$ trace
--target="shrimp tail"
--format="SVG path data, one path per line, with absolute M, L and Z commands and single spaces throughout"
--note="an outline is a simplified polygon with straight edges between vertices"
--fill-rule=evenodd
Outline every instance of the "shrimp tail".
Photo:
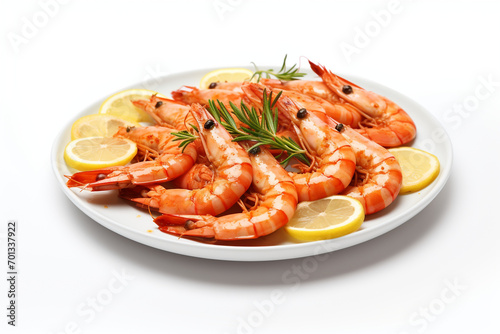
M 78 172 L 70 176 L 65 176 L 69 179 L 66 184 L 69 188 L 78 187 L 94 191 L 117 189 L 131 186 L 130 180 L 126 174 L 120 174 L 110 178 L 106 177 L 116 171 L 120 171 L 120 167 L 109 167 L 101 169 L 89 171 Z
M 175 235 L 208 238 L 215 238 L 215 233 L 212 224 L 215 219 L 214 217 L 206 215 L 188 215 L 168 214 L 164 214 L 154 219 L 154 221 L 158 226 L 160 231 Z
M 72 175 L 65 175 L 68 179 L 67 184 L 68 187 L 81 187 L 91 183 L 97 182 L 101 174 L 105 176 L 112 172 L 117 168 L 110 168 L 102 169 L 82 172 L 78 172 Z
M 203 219 L 204 218 L 200 215 L 191 215 L 171 214 L 164 214 L 160 216 L 159 216 L 154 219 L 154 222 L 160 227 L 169 226 L 173 225 L 176 226 L 185 225 L 187 222 L 192 221 L 198 221 Z
M 78 187 L 94 191 L 98 191 L 128 188 L 140 185 L 157 184 L 170 181 L 178 177 L 193 165 L 195 158 L 187 154 L 182 154 L 176 160 L 177 164 L 167 164 L 168 160 L 160 158 L 159 160 L 141 162 L 126 166 L 111 167 L 90 171 L 78 172 L 68 177 L 67 185 L 69 188 Z
M 160 206 L 159 200 L 156 196 L 152 194 L 151 190 L 152 190 L 157 186 L 138 186 L 131 188 L 126 188 L 120 189 L 119 194 L 120 197 L 128 200 L 134 202 L 137 206 L 145 209 L 149 209 L 158 210 Z M 158 186 L 157 191 L 161 186 Z

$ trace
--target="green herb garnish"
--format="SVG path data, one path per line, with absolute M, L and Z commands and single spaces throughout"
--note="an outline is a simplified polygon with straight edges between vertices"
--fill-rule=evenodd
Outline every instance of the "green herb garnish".
M 258 83 L 262 77 L 269 78 L 272 76 L 280 80 L 287 81 L 298 80 L 306 75 L 306 73 L 297 72 L 300 70 L 295 63 L 290 69 L 286 70 L 286 63 L 287 55 L 285 55 L 284 61 L 282 66 L 280 70 L 276 73 L 273 69 L 265 70 L 258 70 L 257 66 L 252 62 L 255 68 L 255 72 L 250 79 L 251 81 L 256 75 Z
M 179 147 L 183 148 L 182 151 L 183 153 L 186 147 L 186 146 L 198 139 L 199 137 L 186 130 L 170 133 L 173 135 L 177 137 L 179 137 L 172 140 L 175 141 L 182 141 L 179 145 Z M 196 126 L 191 124 L 189 125 L 197 132 L 199 132 Z
M 233 113 L 244 126 L 238 126 L 230 113 L 222 102 L 209 100 L 209 111 L 220 124 L 234 137 L 234 141 L 253 141 L 257 143 L 247 150 L 249 151 L 262 145 L 268 145 L 271 149 L 275 149 L 283 151 L 278 157 L 285 152 L 289 155 L 280 163 L 286 165 L 292 158 L 296 158 L 302 162 L 309 165 L 310 163 L 306 155 L 306 151 L 299 146 L 294 140 L 289 137 L 281 137 L 276 134 L 278 125 L 278 111 L 275 106 L 282 92 L 278 93 L 273 101 L 271 92 L 268 97 L 264 89 L 262 115 L 258 114 L 254 107 L 250 108 L 242 101 L 239 109 L 232 101 L 230 105 Z

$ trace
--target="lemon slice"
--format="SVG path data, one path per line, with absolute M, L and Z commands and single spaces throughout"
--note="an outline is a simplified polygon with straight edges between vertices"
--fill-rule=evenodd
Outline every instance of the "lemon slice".
M 104 101 L 100 107 L 99 114 L 104 114 L 111 115 L 133 122 L 149 122 L 153 123 L 154 121 L 148 114 L 139 108 L 133 105 L 132 101 L 140 99 L 149 99 L 154 93 L 161 97 L 166 97 L 157 93 L 157 92 L 145 89 L 130 89 L 122 91 L 111 96 Z
M 130 122 L 114 116 L 102 114 L 92 114 L 80 118 L 73 123 L 71 130 L 71 139 L 74 140 L 79 138 L 94 137 L 98 136 L 103 137 L 111 137 L 118 131 L 119 127 L 136 126 L 140 126 L 138 123 Z
M 71 141 L 66 147 L 64 153 L 64 157 L 66 162 L 69 166 L 78 170 L 85 171 L 97 169 L 112 166 L 117 166 L 124 165 L 131 161 L 137 152 L 137 146 L 133 141 L 122 138 L 96 137 L 90 137 L 86 138 L 82 138 Z
M 223 69 L 218 69 L 210 72 L 203 76 L 200 82 L 200 89 L 208 89 L 211 83 L 218 82 L 238 82 L 248 80 L 252 77 L 253 73 L 252 71 L 244 68 L 225 68 Z
M 402 188 L 401 186 L 400 194 L 416 192 L 428 186 L 438 175 L 440 171 L 440 164 L 437 157 L 425 151 L 410 147 L 400 147 L 388 149 L 395 157 L 401 166 L 403 177 Z
M 364 220 L 365 215 L 363 205 L 357 200 L 346 196 L 336 195 L 314 201 L 302 202 L 298 204 L 295 214 L 285 227 L 286 231 L 293 237 L 297 239 L 311 241 L 335 238 L 343 236 L 353 232 L 359 229 Z

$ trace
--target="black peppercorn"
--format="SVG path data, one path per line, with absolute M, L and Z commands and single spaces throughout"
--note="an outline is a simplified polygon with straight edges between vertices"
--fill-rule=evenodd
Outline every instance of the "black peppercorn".
M 342 88 L 342 92 L 347 95 L 352 93 L 353 91 L 352 87 L 349 85 L 344 85 Z
M 211 119 L 209 119 L 209 121 L 208 119 L 204 125 L 204 128 L 208 130 L 212 129 L 215 125 L 215 121 Z
M 261 150 L 260 146 L 255 146 L 257 147 L 254 147 L 247 152 L 251 154 L 254 155 L 255 155 L 261 152 Z
M 344 125 L 341 123 L 340 123 L 336 125 L 335 128 L 338 132 L 342 132 L 343 128 L 344 130 Z
M 297 114 L 297 118 L 301 119 L 306 117 L 308 113 L 308 111 L 304 108 L 300 108 L 302 109 L 298 110 Z

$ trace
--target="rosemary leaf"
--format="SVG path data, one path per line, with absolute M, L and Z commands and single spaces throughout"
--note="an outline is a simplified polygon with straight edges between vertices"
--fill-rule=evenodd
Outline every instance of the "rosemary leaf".
M 276 72 L 272 69 L 264 70 L 258 70 L 258 69 L 254 62 L 253 64 L 255 68 L 255 71 L 250 80 L 257 76 L 257 83 L 264 76 L 265 78 L 269 78 L 273 76 L 280 80 L 286 81 L 297 80 L 305 76 L 307 74 L 299 72 L 299 69 L 295 63 L 290 69 L 286 70 L 286 63 L 287 55 L 285 55 L 284 60 L 282 66 L 278 72 Z
M 257 146 L 266 145 L 273 149 L 283 151 L 280 155 L 285 152 L 289 155 L 281 163 L 286 165 L 293 157 L 307 164 L 310 163 L 306 155 L 306 151 L 299 146 L 293 139 L 277 135 L 278 121 L 278 111 L 275 106 L 281 94 L 281 91 L 273 100 L 272 93 L 268 95 L 264 89 L 262 116 L 260 115 L 254 107 L 250 108 L 242 101 L 239 107 L 230 101 L 230 106 L 232 110 L 232 115 L 221 101 L 214 102 L 209 100 L 209 111 L 233 137 L 235 141 L 252 141 L 256 143 L 249 150 Z M 243 125 L 238 126 L 233 118 L 233 114 Z
M 183 153 L 187 146 L 188 145 L 198 139 L 198 136 L 192 134 L 186 130 L 182 130 L 184 131 L 180 131 L 171 133 L 173 135 L 178 138 L 173 139 L 173 141 L 181 141 L 180 145 L 178 146 L 182 148 Z M 198 131 L 196 126 L 192 125 L 191 126 L 197 131 Z

